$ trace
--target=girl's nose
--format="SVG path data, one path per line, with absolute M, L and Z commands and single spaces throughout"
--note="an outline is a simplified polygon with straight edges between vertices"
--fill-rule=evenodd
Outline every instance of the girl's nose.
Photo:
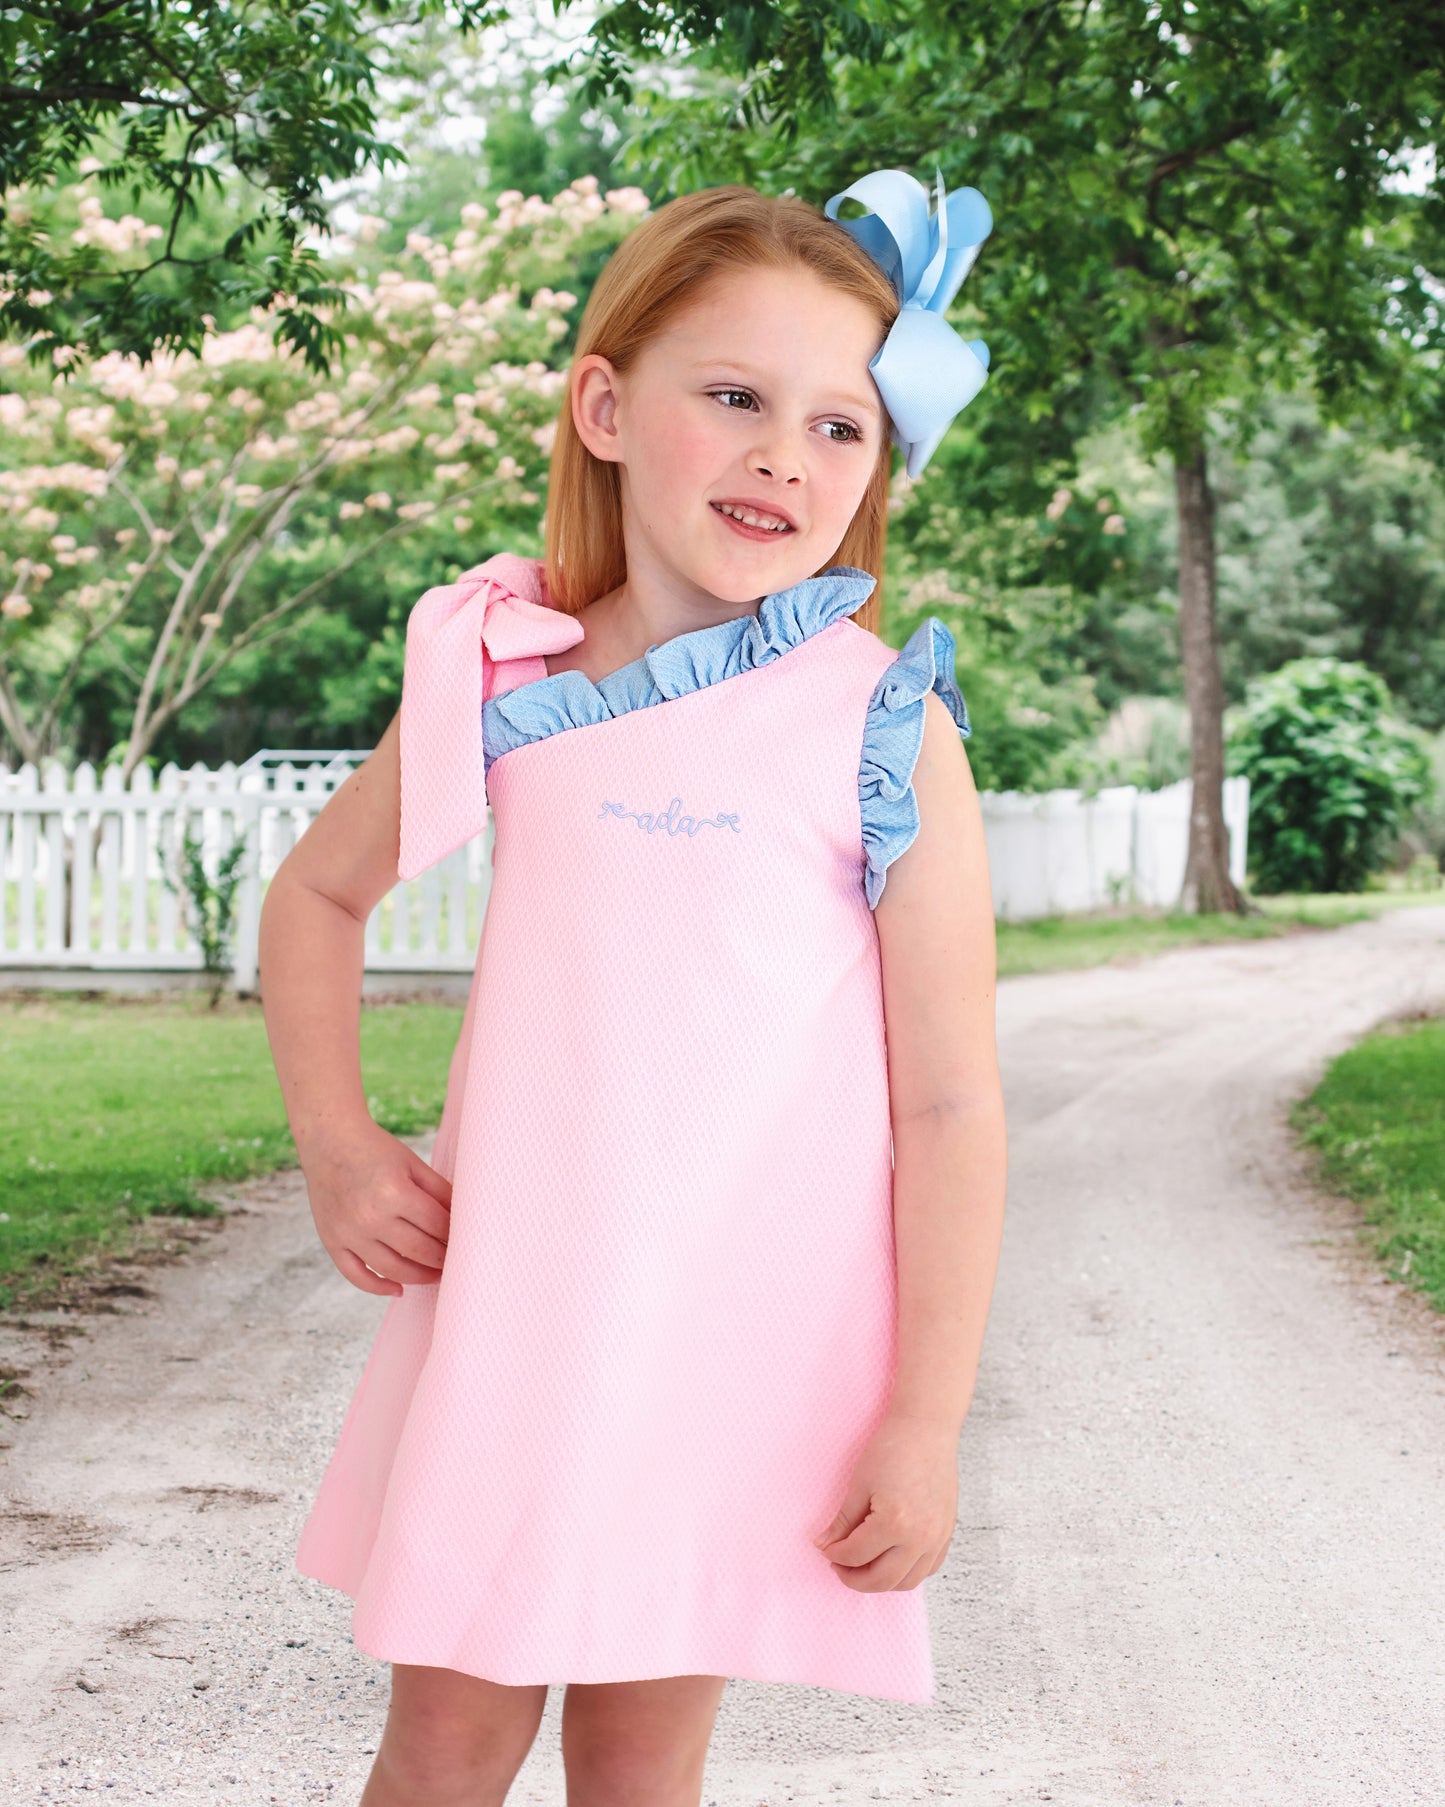
M 801 482 L 804 477 L 804 465 L 800 454 L 780 441 L 754 447 L 748 458 L 748 468 L 756 475 L 784 483 Z

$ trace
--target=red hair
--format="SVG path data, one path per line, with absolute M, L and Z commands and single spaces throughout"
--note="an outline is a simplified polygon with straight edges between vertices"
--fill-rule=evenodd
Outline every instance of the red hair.
M 900 309 L 891 282 L 851 236 L 799 197 L 767 197 L 745 185 L 723 185 L 678 197 L 648 216 L 613 252 L 593 289 L 579 327 L 576 355 L 601 354 L 622 372 L 711 279 L 744 268 L 802 268 L 877 311 L 881 340 Z M 626 565 L 618 466 L 595 457 L 582 442 L 572 419 L 570 382 L 560 408 L 550 466 L 545 535 L 546 582 L 552 604 L 573 615 L 626 580 Z M 892 446 L 886 434 L 879 458 L 850 526 L 828 564 L 846 563 L 871 573 L 881 586 Z M 881 587 L 851 618 L 875 633 L 881 620 Z

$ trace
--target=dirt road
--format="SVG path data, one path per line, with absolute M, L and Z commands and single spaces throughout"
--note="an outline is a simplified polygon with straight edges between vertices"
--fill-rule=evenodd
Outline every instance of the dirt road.
M 1432 907 L 1325 934 L 1187 950 L 1133 966 L 1006 980 L 998 1009 L 1013 1147 L 1008 1226 L 979 1392 L 962 1440 L 960 1521 L 946 1568 L 928 1582 L 940 1700 L 924 1708 L 813 1689 L 734 1681 L 724 1696 L 703 1799 L 720 1807 L 915 1801 L 1108 1807 L 1389 1807 L 1445 1801 L 1445 1326 L 1355 1249 L 1351 1209 L 1312 1196 L 1280 1115 L 1333 1053 L 1382 1016 L 1445 1004 L 1445 909 Z M 0 1426 L 0 1664 L 0 1799 L 354 1804 L 384 1717 L 387 1671 L 349 1643 L 349 1602 L 292 1572 L 295 1538 L 383 1304 L 348 1287 L 316 1244 L 298 1175 L 246 1188 L 243 1213 L 75 1337 L 49 1350 L 44 1332 L 0 1324 L 0 1361 L 31 1368 L 29 1418 Z M 511 1801 L 562 1807 L 557 1689 Z

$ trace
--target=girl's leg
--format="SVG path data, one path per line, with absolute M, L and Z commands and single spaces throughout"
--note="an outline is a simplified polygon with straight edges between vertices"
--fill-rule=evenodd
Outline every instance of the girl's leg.
M 561 1739 L 567 1781 L 567 1807 L 699 1807 L 707 1749 L 727 1677 L 708 1675 L 685 1675 L 630 1682 L 568 1685 L 563 1704 Z
M 357 1807 L 501 1807 L 535 1737 L 547 1699 L 547 1685 L 506 1686 L 445 1668 L 393 1663 L 388 1717 L 372 1771 Z

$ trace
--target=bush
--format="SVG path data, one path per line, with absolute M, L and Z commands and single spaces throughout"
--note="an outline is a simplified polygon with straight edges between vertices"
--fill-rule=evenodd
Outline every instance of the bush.
M 1360 890 L 1411 813 L 1429 797 L 1433 783 L 1424 735 L 1392 715 L 1392 697 L 1382 678 L 1363 664 L 1321 657 L 1295 660 L 1251 682 L 1242 706 L 1231 714 L 1228 767 L 1250 779 L 1249 861 L 1258 888 L 1265 892 L 1339 892 Z
M 1396 867 L 1420 876 L 1421 882 L 1427 887 L 1440 882 L 1441 874 L 1445 872 L 1445 729 L 1440 729 L 1429 740 L 1429 756 L 1432 773 L 1432 787 L 1403 829 L 1395 851 Z

